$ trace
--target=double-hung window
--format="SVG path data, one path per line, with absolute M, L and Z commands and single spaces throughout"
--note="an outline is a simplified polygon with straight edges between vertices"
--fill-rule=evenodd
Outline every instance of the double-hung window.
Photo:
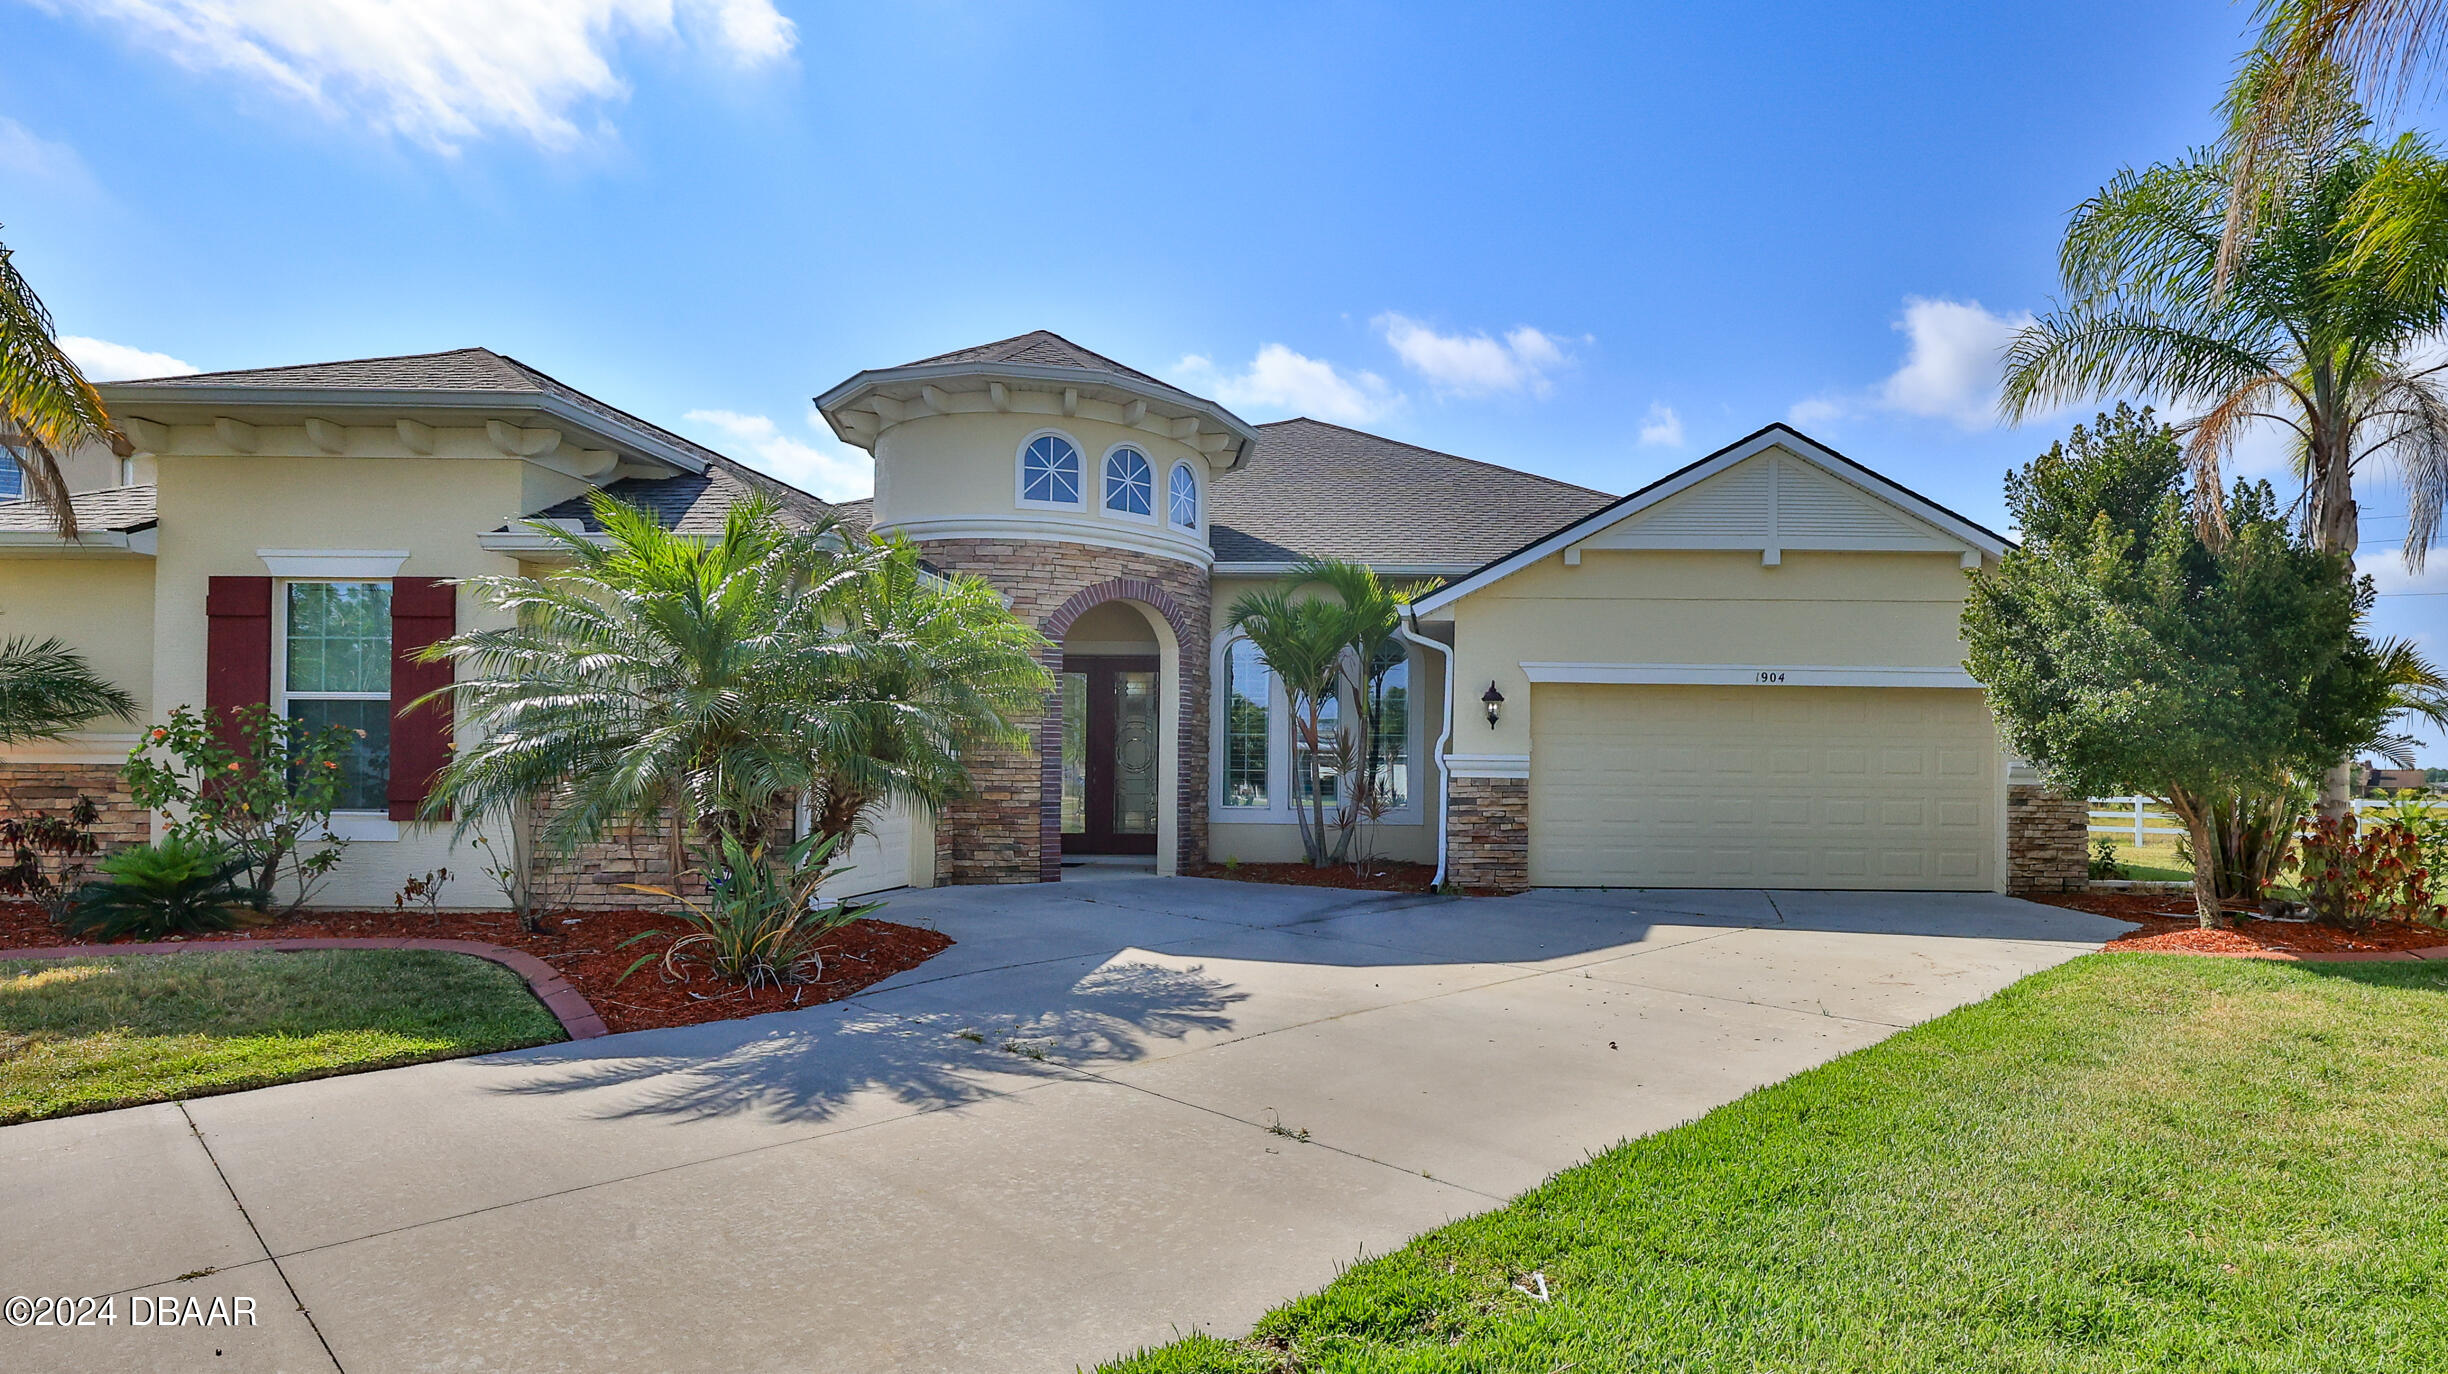
M 1238 638 L 1229 647 L 1226 658 L 1227 686 L 1225 707 L 1223 805 L 1230 808 L 1263 808 L 1269 804 L 1269 778 L 1273 739 L 1272 674 L 1253 642 Z
M 386 581 L 290 581 L 282 585 L 277 710 L 314 731 L 337 725 L 349 731 L 355 743 L 342 764 L 343 780 L 334 810 L 380 812 L 386 810 L 391 741 L 391 584 Z

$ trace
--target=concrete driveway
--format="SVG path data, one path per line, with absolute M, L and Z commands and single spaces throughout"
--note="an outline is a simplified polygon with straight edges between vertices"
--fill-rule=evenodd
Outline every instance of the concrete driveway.
M 1066 1370 L 1195 1328 L 1231 1333 L 1356 1257 L 1499 1202 L 1622 1138 L 1658 1130 L 2075 956 L 2125 927 L 2069 911 L 1986 895 L 1611 891 L 1461 901 L 1122 875 L 1047 886 L 904 893 L 887 915 L 942 928 L 960 942 L 924 967 L 822 1008 L 0 1129 L 0 1294 L 120 1295 L 115 1327 L 0 1331 L 0 1367 L 12 1369 L 567 1370 Z M 131 1329 L 129 1297 L 144 1296 L 253 1298 L 260 1325 Z

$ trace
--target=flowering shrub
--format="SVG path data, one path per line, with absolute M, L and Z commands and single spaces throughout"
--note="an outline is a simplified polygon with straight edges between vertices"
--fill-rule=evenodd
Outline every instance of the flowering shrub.
M 328 821 L 344 782 L 343 761 L 354 755 L 354 733 L 337 725 L 317 731 L 258 704 L 216 713 L 177 707 L 164 723 L 147 731 L 121 770 L 138 805 L 168 813 L 166 836 L 208 848 L 224 848 L 243 861 L 244 880 L 260 910 L 284 881 L 292 886 L 294 911 L 340 862 L 346 842 L 329 835 Z
M 2359 833 L 2353 817 L 2320 817 L 2302 841 L 2298 860 L 2302 887 L 2314 912 L 2324 920 L 2352 927 L 2379 921 L 2414 922 L 2448 925 L 2448 907 L 2441 904 L 2424 863 L 2420 836 L 2410 827 L 2394 821 L 2382 821 Z

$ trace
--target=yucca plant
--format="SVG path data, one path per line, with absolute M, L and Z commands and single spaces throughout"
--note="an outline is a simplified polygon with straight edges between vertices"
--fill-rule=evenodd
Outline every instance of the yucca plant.
M 636 884 L 622 886 L 674 902 L 679 909 L 669 914 L 686 923 L 686 931 L 650 930 L 629 938 L 621 947 L 663 937 L 672 941 L 662 952 L 643 955 L 623 972 L 623 980 L 658 959 L 666 976 L 685 983 L 699 970 L 746 990 L 820 982 L 824 968 L 820 946 L 827 936 L 882 907 L 883 902 L 817 904 L 817 892 L 825 881 L 845 867 L 829 862 L 841 837 L 810 834 L 770 859 L 762 846 L 750 847 L 728 833 L 720 835 L 721 870 L 708 876 L 709 895 L 699 900 L 666 888 Z
M 80 889 L 63 923 L 73 934 L 111 941 L 128 936 L 147 938 L 222 931 L 239 923 L 257 894 L 239 879 L 249 869 L 248 859 L 227 848 L 170 835 L 158 844 L 135 846 L 110 855 L 98 865 L 105 878 Z

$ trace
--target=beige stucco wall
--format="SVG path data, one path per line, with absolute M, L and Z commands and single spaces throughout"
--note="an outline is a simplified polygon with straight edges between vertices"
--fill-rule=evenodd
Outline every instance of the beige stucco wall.
M 528 463 L 496 458 L 346 458 L 222 455 L 170 455 L 160 458 L 160 522 L 153 619 L 158 628 L 152 687 L 154 716 L 182 703 L 201 707 L 204 697 L 206 640 L 205 599 L 212 576 L 265 576 L 268 570 L 257 549 L 408 550 L 400 576 L 452 577 L 517 571 L 515 560 L 480 549 L 476 538 L 522 508 Z M 455 875 L 442 896 L 446 906 L 499 906 L 503 899 L 479 875 L 480 855 L 450 843 L 448 826 L 402 824 L 396 841 L 359 840 L 315 900 L 325 906 L 387 907 L 405 877 L 447 866 Z M 457 621 L 462 630 L 484 622 L 485 616 L 462 588 Z
M 1765 565 L 1756 551 L 1589 551 L 1576 568 L 1553 555 L 1455 603 L 1457 696 L 1474 704 L 1492 679 L 1507 700 L 1498 728 L 1457 726 L 1456 753 L 1528 754 L 1530 685 L 1520 666 L 1524 661 L 1749 665 L 1960 667 L 1963 651 L 1957 627 L 1967 578 L 1955 553 L 1786 552 L 1780 565 Z
M 154 561 L 138 556 L 41 554 L 0 557 L 0 639 L 58 637 L 80 653 L 98 674 L 137 697 L 140 720 L 148 718 L 153 683 Z M 71 739 L 0 748 L 0 758 L 36 758 L 107 762 L 123 757 L 138 724 L 106 718 L 91 722 Z
M 1011 530 L 1018 537 L 1089 542 L 1111 541 L 1204 564 L 1208 561 L 1204 522 L 1210 472 L 1206 457 L 1184 444 L 1136 428 L 1081 416 L 1014 411 L 935 414 L 887 427 L 876 442 L 875 521 L 878 527 L 910 527 L 919 538 L 961 537 L 951 527 L 987 526 Z M 1018 499 L 1018 455 L 1031 436 L 1050 431 L 1066 435 L 1081 450 L 1084 503 L 1077 511 L 1023 507 Z M 1108 451 L 1126 443 L 1148 456 L 1156 479 L 1154 520 L 1110 514 L 1102 507 L 1102 467 Z M 1191 463 L 1202 484 L 1201 530 L 1185 534 L 1165 521 L 1167 482 L 1177 460 Z

